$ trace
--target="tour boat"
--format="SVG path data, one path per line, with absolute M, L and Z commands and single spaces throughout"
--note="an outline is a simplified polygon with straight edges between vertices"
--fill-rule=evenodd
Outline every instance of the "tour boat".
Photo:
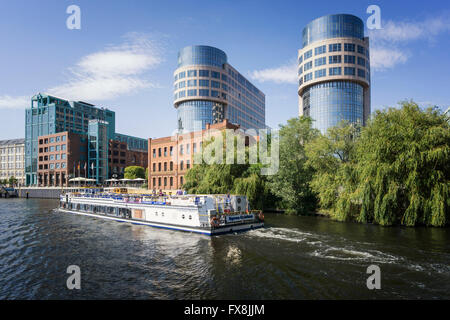
M 59 211 L 130 223 L 175 230 L 205 234 L 210 236 L 214 235 L 244 231 L 264 227 L 264 214 L 260 211 L 250 211 L 246 197 L 237 195 L 162 195 L 128 194 L 94 191 L 87 189 L 83 192 L 74 192 L 60 195 Z

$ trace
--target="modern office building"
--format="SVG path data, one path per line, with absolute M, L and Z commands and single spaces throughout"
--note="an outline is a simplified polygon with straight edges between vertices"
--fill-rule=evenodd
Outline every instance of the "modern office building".
M 305 115 L 309 116 L 314 120 L 313 125 L 324 133 L 329 128 L 337 125 L 343 120 L 364 125 L 370 114 L 370 72 L 369 41 L 368 37 L 364 37 L 364 25 L 362 20 L 355 16 L 347 14 L 334 14 L 318 18 L 309 23 L 302 31 L 302 47 L 298 52 L 298 74 L 299 116 Z
M 14 177 L 19 185 L 23 185 L 25 181 L 25 174 L 24 170 L 25 166 L 24 139 L 13 139 L 9 140 L 0 140 L 0 180 L 7 180 L 11 177 Z
M 146 153 L 148 148 L 146 139 L 122 135 L 115 132 L 115 113 L 105 108 L 100 108 L 88 103 L 80 101 L 71 101 L 40 93 L 32 97 L 30 109 L 26 109 L 25 138 L 25 163 L 26 185 L 32 185 L 43 184 L 45 175 L 56 180 L 56 176 L 51 170 L 55 170 L 59 162 L 54 162 L 49 159 L 47 163 L 42 162 L 42 169 L 38 167 L 39 157 L 51 156 L 40 150 L 41 137 L 49 138 L 53 135 L 61 133 L 71 133 L 79 135 L 86 147 L 72 151 L 80 154 L 72 154 L 84 169 L 85 164 L 88 169 L 86 173 L 87 177 L 96 179 L 98 184 L 111 177 L 109 162 L 109 149 L 110 141 L 124 139 L 134 148 Z M 79 170 L 71 170 L 73 163 L 69 161 L 61 172 L 58 182 L 64 184 L 72 177 L 78 176 Z M 64 172 L 66 179 L 61 179 Z M 43 169 L 46 164 L 49 169 Z M 50 165 L 55 168 L 50 170 Z M 84 159 L 84 153 L 86 153 L 86 159 Z M 37 174 L 40 169 L 40 176 Z
M 177 110 L 178 130 L 185 132 L 198 131 L 206 128 L 207 123 L 213 124 L 222 122 L 225 118 L 244 129 L 255 128 L 253 129 L 265 128 L 265 95 L 228 63 L 226 54 L 222 50 L 208 46 L 189 46 L 180 50 L 178 57 L 178 66 L 174 73 L 174 106 Z

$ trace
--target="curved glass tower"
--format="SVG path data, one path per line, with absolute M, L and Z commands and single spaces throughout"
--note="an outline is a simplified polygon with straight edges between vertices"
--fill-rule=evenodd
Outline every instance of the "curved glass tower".
M 238 72 L 227 62 L 227 55 L 222 50 L 208 46 L 189 46 L 180 50 L 178 57 L 178 66 L 174 74 L 174 105 L 177 110 L 178 129 L 184 132 L 196 131 L 205 129 L 207 123 L 211 124 L 221 122 L 226 118 L 233 123 L 238 124 L 244 129 L 253 128 L 265 128 L 265 95 Z
M 364 125 L 370 113 L 370 73 L 369 40 L 364 34 L 364 26 L 362 20 L 355 16 L 346 14 L 335 14 L 321 17 L 311 21 L 302 31 L 302 49 L 298 51 L 299 109 L 299 115 L 309 115 L 314 121 L 312 125 L 324 134 L 330 127 L 338 125 L 343 120 Z

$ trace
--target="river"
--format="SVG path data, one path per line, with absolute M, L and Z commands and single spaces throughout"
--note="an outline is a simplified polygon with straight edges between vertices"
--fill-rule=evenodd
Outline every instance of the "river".
M 325 218 L 288 216 L 276 214 L 266 214 L 266 228 L 243 233 L 212 237 L 160 229 L 52 211 L 58 205 L 56 200 L 26 199 L 0 199 L 0 299 L 450 299 L 450 229 L 390 227 L 334 222 Z M 367 267 L 373 264 L 378 265 L 381 271 L 381 290 L 369 290 L 366 285 Z M 69 265 L 78 265 L 81 271 L 81 290 L 68 290 L 66 286 L 67 275 L 66 270 Z

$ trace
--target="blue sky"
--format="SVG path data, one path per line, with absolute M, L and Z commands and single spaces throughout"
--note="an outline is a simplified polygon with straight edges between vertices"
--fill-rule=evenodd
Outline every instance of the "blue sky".
M 45 92 L 65 98 L 85 101 L 109 108 L 116 112 L 116 131 L 145 138 L 166 136 L 171 134 L 176 125 L 176 112 L 173 106 L 173 72 L 176 67 L 178 49 L 188 45 L 199 44 L 215 46 L 225 51 L 231 64 L 266 94 L 266 123 L 274 128 L 297 115 L 298 107 L 295 60 L 301 44 L 301 30 L 310 21 L 323 15 L 334 13 L 350 13 L 358 16 L 365 22 L 369 16 L 365 10 L 373 3 L 381 8 L 381 30 L 365 30 L 371 41 L 372 87 L 372 111 L 395 105 L 403 99 L 413 99 L 421 105 L 437 105 L 447 108 L 450 104 L 449 76 L 450 72 L 450 4 L 444 1 L 261 1 L 153 1 L 47 0 L 36 1 L 22 0 L 4 1 L 0 3 L 0 71 L 0 139 L 24 137 L 24 109 L 29 106 L 30 97 L 37 92 Z M 73 3 L 81 8 L 81 30 L 69 30 L 66 26 L 66 8 Z

